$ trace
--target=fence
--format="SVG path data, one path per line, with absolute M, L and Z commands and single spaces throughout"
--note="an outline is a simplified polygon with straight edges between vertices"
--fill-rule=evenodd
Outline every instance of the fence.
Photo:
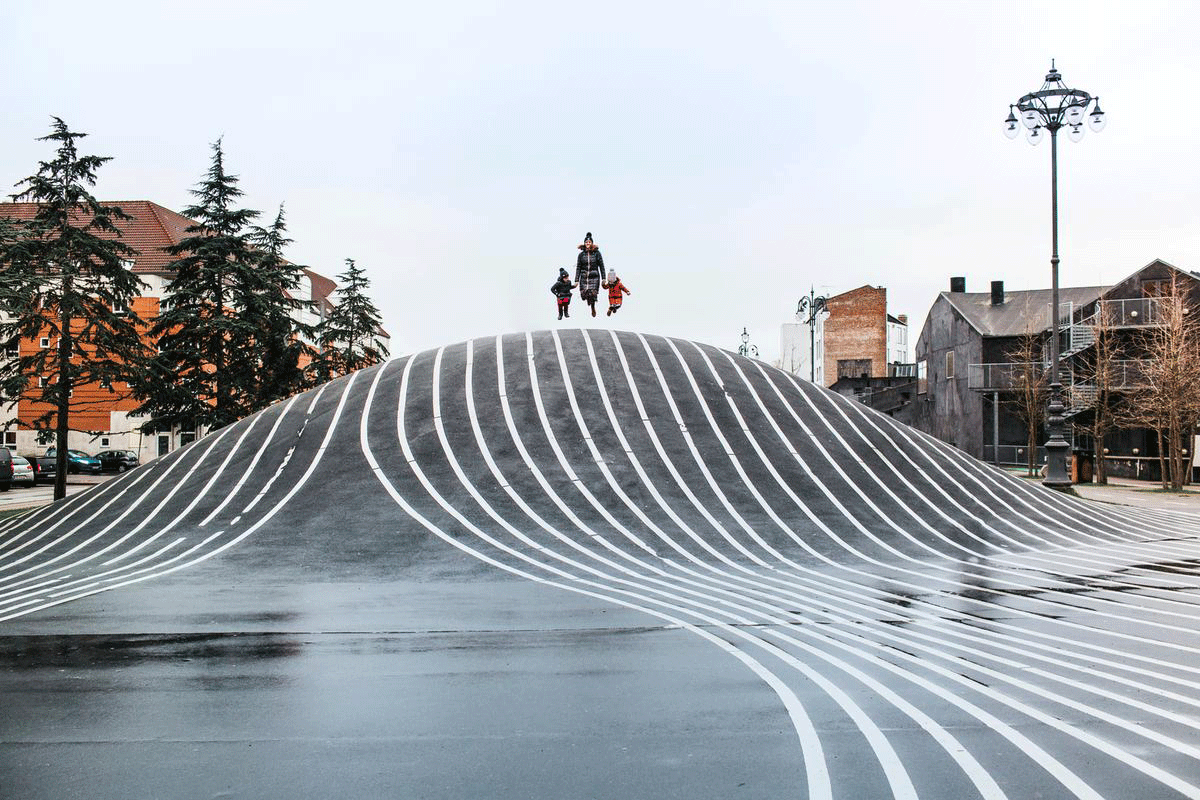
M 996 464 L 1015 466 L 1025 466 L 1027 462 L 1026 448 L 1022 445 L 983 445 L 983 461 Z M 1035 450 L 1035 464 L 1040 466 L 1046 462 L 1045 448 L 1039 445 Z

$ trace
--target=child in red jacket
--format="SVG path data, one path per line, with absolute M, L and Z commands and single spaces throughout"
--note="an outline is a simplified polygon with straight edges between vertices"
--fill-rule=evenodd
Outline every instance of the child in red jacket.
M 631 295 L 631 292 L 621 281 L 614 271 L 610 270 L 607 282 L 602 284 L 602 287 L 607 287 L 609 294 L 609 300 L 610 306 L 606 315 L 611 316 L 619 310 L 623 302 L 622 293 Z

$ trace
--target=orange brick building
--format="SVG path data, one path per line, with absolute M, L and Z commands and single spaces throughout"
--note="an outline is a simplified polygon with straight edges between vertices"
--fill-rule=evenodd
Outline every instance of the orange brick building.
M 868 285 L 828 298 L 826 307 L 829 312 L 823 323 L 823 352 L 824 384 L 829 387 L 843 377 L 888 377 L 889 364 L 908 361 L 907 330 L 907 316 L 893 317 L 887 313 L 887 288 Z
M 110 387 L 87 385 L 77 387 L 72 399 L 70 447 L 92 452 L 102 449 L 127 449 L 135 451 L 145 461 L 192 442 L 200 432 L 176 428 L 144 434 L 138 430 L 141 420 L 129 416 L 139 403 L 129 395 L 128 386 L 118 383 Z M 105 201 L 105 205 L 119 206 L 131 219 L 117 222 L 122 242 L 138 251 L 126 265 L 148 285 L 143 295 L 131 300 L 130 309 L 143 320 L 151 320 L 157 315 L 170 273 L 168 266 L 175 259 L 166 250 L 186 237 L 186 229 L 195 224 L 192 220 L 150 201 Z M 23 397 L 16 403 L 0 409 L 0 424 L 16 416 L 19 424 L 2 429 L 3 445 L 20 452 L 39 453 L 47 446 L 30 424 L 47 406 Z M 314 305 L 297 313 L 303 323 L 317 325 L 332 306 L 336 284 L 330 279 L 305 269 L 297 294 Z M 36 203 L 0 203 L 0 216 L 28 221 L 36 212 Z M 32 354 L 35 348 L 56 346 L 47 337 L 36 341 L 23 340 L 19 343 L 19 354 Z M 10 357 L 18 354 L 11 350 L 3 354 Z

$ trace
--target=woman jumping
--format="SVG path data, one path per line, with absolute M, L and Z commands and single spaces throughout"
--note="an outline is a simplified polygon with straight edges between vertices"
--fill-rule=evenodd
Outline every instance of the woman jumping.
M 601 253 L 594 243 L 591 232 L 587 232 L 583 244 L 579 245 L 580 253 L 577 260 L 577 267 L 575 282 L 579 286 L 581 299 L 589 304 L 591 310 L 591 316 L 596 317 L 596 304 L 600 288 L 605 279 L 605 269 Z

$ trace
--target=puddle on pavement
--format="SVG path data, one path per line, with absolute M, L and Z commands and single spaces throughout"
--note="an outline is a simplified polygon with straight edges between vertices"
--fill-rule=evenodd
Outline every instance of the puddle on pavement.
M 60 668 L 121 668 L 147 663 L 183 662 L 195 660 L 245 663 L 250 661 L 293 657 L 300 653 L 303 644 L 291 634 L 231 633 L 193 634 L 14 636 L 0 638 L 0 670 Z

